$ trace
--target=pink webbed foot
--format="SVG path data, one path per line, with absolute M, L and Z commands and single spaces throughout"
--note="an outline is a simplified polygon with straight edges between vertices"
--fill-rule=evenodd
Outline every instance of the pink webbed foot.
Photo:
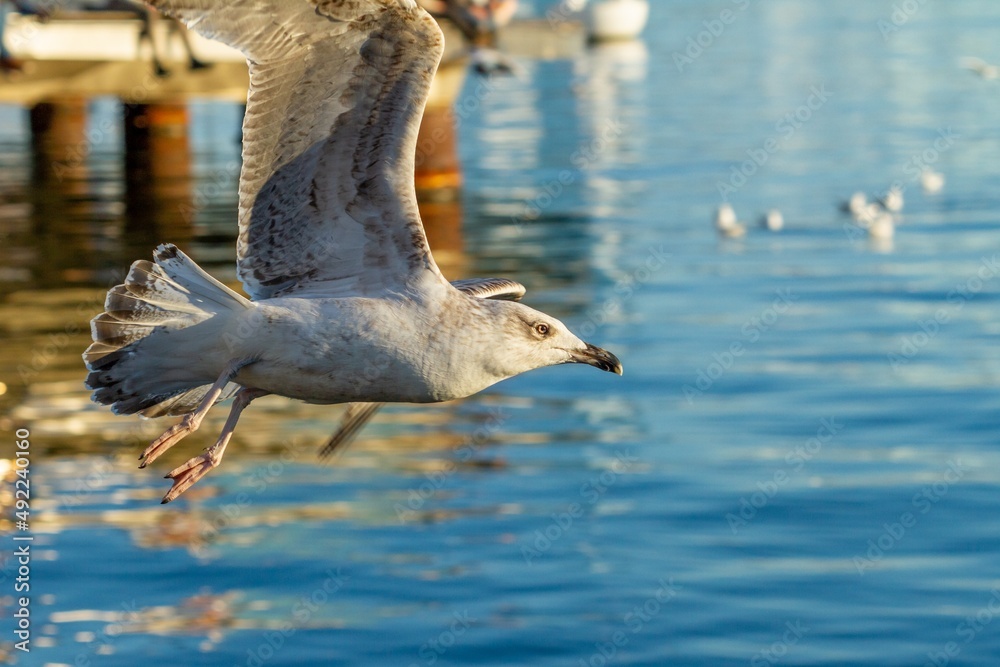
M 261 390 L 244 388 L 237 394 L 228 419 L 217 442 L 206 450 L 204 454 L 195 457 L 168 473 L 165 477 L 173 480 L 173 485 L 161 502 L 168 503 L 177 498 L 214 468 L 221 463 L 225 450 L 232 436 L 241 413 L 254 399 L 268 394 Z
M 145 468 L 171 447 L 189 434 L 197 430 L 202 420 L 193 413 L 168 429 L 147 447 L 139 457 L 141 461 L 139 468 Z
M 203 454 L 193 458 L 170 472 L 164 477 L 173 480 L 173 484 L 171 488 L 162 500 L 161 504 L 168 503 L 177 498 L 214 468 L 221 463 L 224 447 L 217 450 L 215 445 Z

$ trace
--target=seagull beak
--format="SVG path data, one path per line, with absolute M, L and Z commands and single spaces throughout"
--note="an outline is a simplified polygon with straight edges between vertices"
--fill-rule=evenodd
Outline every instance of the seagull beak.
M 608 372 L 613 372 L 620 376 L 623 375 L 623 368 L 619 359 L 613 354 L 603 349 L 587 343 L 583 350 L 571 352 L 571 356 L 570 361 L 574 363 L 584 363 Z

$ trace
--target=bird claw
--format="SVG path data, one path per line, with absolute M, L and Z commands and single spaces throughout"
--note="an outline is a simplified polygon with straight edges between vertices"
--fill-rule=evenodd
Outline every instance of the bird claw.
M 192 432 L 197 429 L 198 425 L 186 419 L 172 426 L 168 429 L 147 447 L 139 457 L 140 463 L 139 468 L 144 469 L 166 451 L 180 440 Z
M 160 504 L 166 504 L 177 498 L 204 476 L 219 463 L 221 457 L 215 457 L 214 452 L 210 451 L 189 460 L 169 473 L 164 478 L 173 479 L 173 485 L 162 500 Z

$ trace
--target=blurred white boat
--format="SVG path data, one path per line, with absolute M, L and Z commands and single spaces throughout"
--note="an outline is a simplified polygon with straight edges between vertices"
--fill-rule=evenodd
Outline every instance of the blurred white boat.
M 584 9 L 584 19 L 590 38 L 596 41 L 631 39 L 636 38 L 644 29 L 648 20 L 649 12 L 649 4 L 647 0 L 590 0 Z

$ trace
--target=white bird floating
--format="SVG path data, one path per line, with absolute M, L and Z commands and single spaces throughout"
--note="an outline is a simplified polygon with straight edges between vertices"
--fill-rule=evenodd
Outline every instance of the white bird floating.
M 738 221 L 734 210 L 730 204 L 726 203 L 719 206 L 716 213 L 714 221 L 716 229 L 721 236 L 728 238 L 740 238 L 746 235 L 746 227 Z
M 928 194 L 938 194 L 943 188 L 945 183 L 945 179 L 944 175 L 926 166 L 921 172 L 920 179 L 921 186 L 924 192 Z
M 886 210 L 894 213 L 902 210 L 904 206 L 904 200 L 903 191 L 898 187 L 893 186 L 880 198 L 879 202 Z
M 548 365 L 582 363 L 621 375 L 622 365 L 614 354 L 583 342 L 557 319 L 517 303 L 525 287 L 507 279 L 476 279 L 448 283 L 431 255 L 414 195 L 414 165 L 417 134 L 429 88 L 443 51 L 443 35 L 433 18 L 411 0 L 153 0 L 152 4 L 202 34 L 243 50 L 249 61 L 250 89 L 244 121 L 243 164 L 239 189 L 238 275 L 251 300 L 218 282 L 173 245 L 161 245 L 154 254 L 155 262 L 135 261 L 123 285 L 108 291 L 104 313 L 92 320 L 93 343 L 84 354 L 94 399 L 121 414 L 186 415 L 142 452 L 144 468 L 199 426 L 215 402 L 236 396 L 217 443 L 166 475 L 174 481 L 163 502 L 175 499 L 220 463 L 242 411 L 255 399 L 271 393 L 318 404 L 351 403 L 344 423 L 323 452 L 342 446 L 384 402 L 438 402 L 468 396 L 506 378 Z
M 961 66 L 966 69 L 971 71 L 984 79 L 993 80 L 1000 78 L 1000 66 L 995 65 L 988 63 L 982 59 L 977 57 L 965 57 L 959 60 Z
M 766 212 L 766 214 L 760 218 L 760 226 L 769 231 L 776 232 L 781 231 L 784 227 L 784 218 L 781 212 L 777 209 L 771 209 Z
M 860 215 L 868 204 L 867 197 L 864 192 L 858 191 L 853 193 L 849 199 L 841 204 L 840 209 L 844 212 L 856 217 Z
M 871 203 L 865 205 L 857 215 L 853 216 L 859 227 L 866 230 L 871 239 L 888 239 L 894 236 L 896 223 L 893 214 L 877 203 Z
M 871 239 L 878 240 L 887 240 L 893 238 L 895 233 L 895 220 L 892 214 L 887 211 L 881 211 L 870 220 L 867 226 L 868 235 Z

